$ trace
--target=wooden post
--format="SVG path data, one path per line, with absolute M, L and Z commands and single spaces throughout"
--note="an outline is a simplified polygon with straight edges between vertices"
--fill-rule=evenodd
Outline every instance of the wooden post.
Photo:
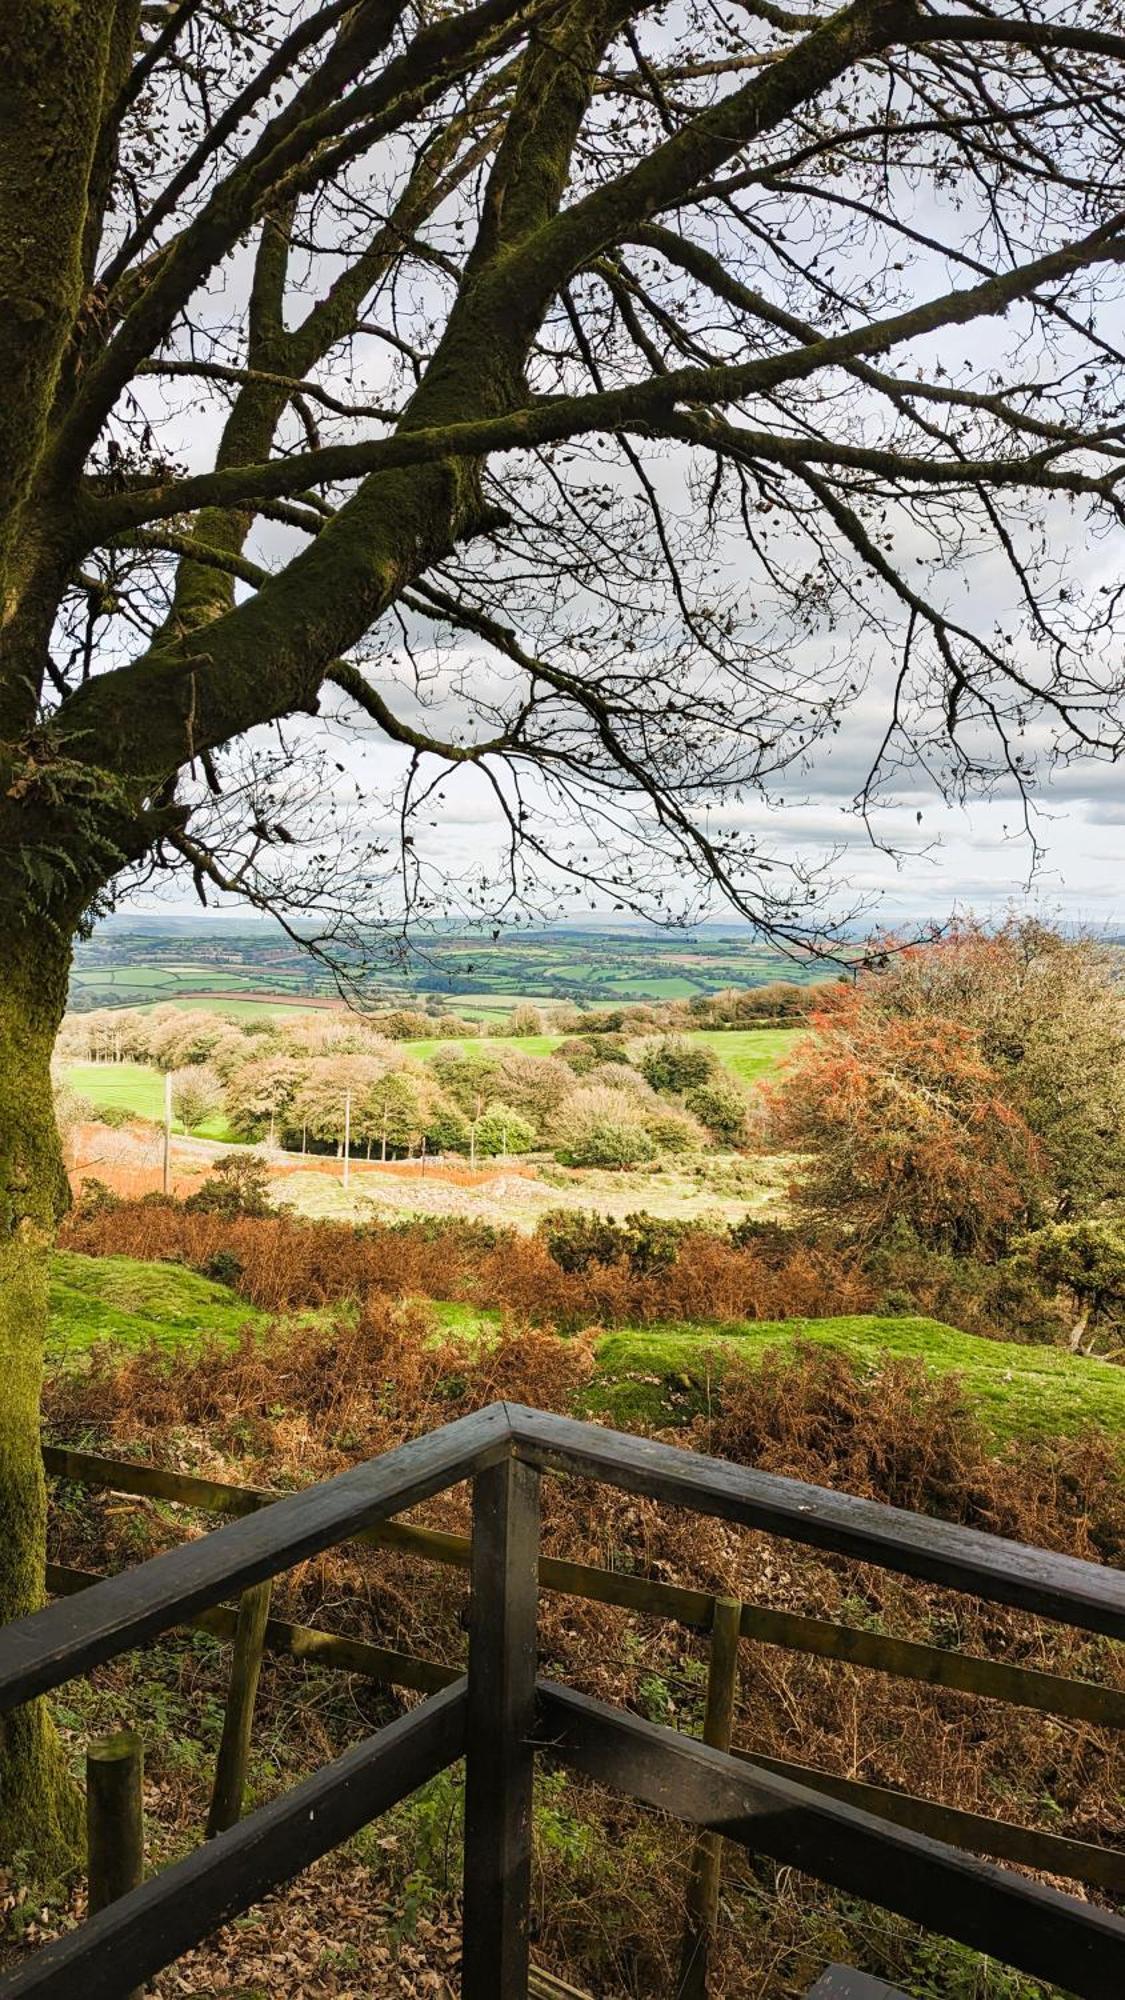
M 535 1701 L 539 1510 L 539 1474 L 532 1468 L 512 1458 L 477 1474 L 474 1482 L 465 1808 L 462 2000 L 526 2000 L 528 1985 Z
M 172 1076 L 170 1071 L 164 1071 L 164 1121 L 163 1144 L 163 1175 L 162 1179 L 163 1193 L 167 1196 L 171 1191 L 170 1162 L 170 1152 L 172 1113 Z
M 677 2000 L 705 2000 L 708 1988 L 709 1957 L 718 1911 L 721 1870 L 722 1835 L 709 1831 L 699 1836 L 694 1847 L 686 1903 L 686 1917 L 679 1980 L 676 1990 Z M 738 1684 L 738 1655 L 742 1602 L 727 1598 L 715 1598 L 703 1731 L 704 1744 L 727 1753 L 730 1749 Z
M 144 1868 L 143 1799 L 143 1743 L 133 1731 L 122 1731 L 89 1744 L 86 1755 L 86 1819 L 88 1870 L 88 1914 L 94 1915 L 142 1884 Z M 123 1996 L 123 2000 L 141 2000 L 142 1989 L 136 1988 Z
M 269 1579 L 248 1589 L 241 1595 L 233 1645 L 233 1658 L 224 1719 L 206 1831 L 208 1838 L 235 1825 L 241 1817 L 255 1705 L 273 1582 Z

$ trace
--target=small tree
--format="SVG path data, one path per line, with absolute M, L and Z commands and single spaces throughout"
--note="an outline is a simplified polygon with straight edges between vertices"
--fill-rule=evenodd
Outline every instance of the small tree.
M 623 1093 L 601 1087 L 580 1088 L 562 1107 L 553 1126 L 554 1150 L 561 1163 L 577 1167 L 627 1168 L 649 1162 L 657 1156 L 658 1145 L 646 1127 L 644 1110 Z
M 525 1153 L 534 1146 L 536 1135 L 534 1126 L 512 1107 L 498 1100 L 489 1103 L 476 1125 L 476 1148 L 478 1155 L 493 1156 Z
M 978 1255 L 1002 1246 L 1013 1228 L 1026 1224 L 1042 1196 L 1043 1151 L 1005 1091 L 1003 1079 L 982 1055 L 978 1036 L 954 1020 L 896 1018 L 868 1006 L 861 988 L 813 1020 L 814 1033 L 802 1044 L 775 1099 L 780 1137 L 806 1157 L 797 1199 L 816 1219 L 875 1241 L 903 1223 L 927 1246 Z
M 220 1109 L 223 1101 L 221 1085 L 212 1071 L 200 1064 L 174 1071 L 172 1075 L 172 1112 L 189 1134 Z

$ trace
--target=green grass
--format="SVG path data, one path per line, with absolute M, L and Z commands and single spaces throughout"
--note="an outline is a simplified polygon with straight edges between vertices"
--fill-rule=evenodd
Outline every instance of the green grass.
M 763 1028 L 742 1030 L 693 1030 L 688 1038 L 713 1048 L 723 1064 L 744 1082 L 754 1082 L 778 1068 L 801 1039 L 804 1031 L 796 1028 Z
M 163 1078 L 156 1069 L 138 1063 L 124 1062 L 117 1064 L 76 1064 L 67 1066 L 63 1073 L 66 1084 L 98 1110 L 107 1107 L 114 1110 L 123 1109 L 137 1116 L 159 1121 L 163 1119 Z
M 565 1038 L 560 1035 L 543 1034 L 520 1037 L 496 1037 L 484 1034 L 451 1038 L 429 1038 L 406 1042 L 402 1045 L 420 1059 L 426 1060 L 439 1050 L 459 1046 L 468 1046 L 475 1050 L 498 1052 L 515 1049 L 527 1055 L 542 1056 L 551 1054 Z
M 164 1086 L 162 1073 L 144 1064 L 125 1062 L 117 1064 L 76 1064 L 67 1066 L 62 1073 L 66 1084 L 93 1107 L 94 1111 L 123 1109 L 135 1116 L 162 1123 L 164 1115 Z M 234 1136 L 224 1115 L 220 1112 L 193 1128 L 191 1136 L 229 1142 Z M 183 1132 L 178 1122 L 173 1126 L 176 1132 Z
M 695 1324 L 607 1332 L 596 1346 L 600 1381 L 591 1393 L 588 1408 L 605 1411 L 621 1424 L 640 1418 L 665 1422 L 699 1410 L 734 1358 L 753 1367 L 768 1349 L 792 1347 L 798 1340 L 836 1347 L 872 1369 L 886 1356 L 920 1356 L 933 1373 L 956 1372 L 991 1437 L 998 1443 L 1027 1439 L 1043 1442 L 1093 1428 L 1125 1441 L 1125 1369 L 1050 1347 L 997 1341 L 965 1333 L 937 1321 L 920 1317 L 855 1316 L 825 1319 Z
M 125 1257 L 90 1257 L 72 1252 L 58 1252 L 52 1257 L 48 1356 L 51 1361 L 72 1361 L 103 1340 L 135 1349 L 154 1341 L 172 1347 L 193 1344 L 205 1336 L 234 1340 L 244 1325 L 264 1325 L 266 1317 L 229 1288 L 175 1264 L 141 1261 Z

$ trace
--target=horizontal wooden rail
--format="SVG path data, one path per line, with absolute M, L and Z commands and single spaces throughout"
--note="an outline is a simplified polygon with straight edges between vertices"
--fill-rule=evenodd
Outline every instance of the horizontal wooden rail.
M 899 1823 L 969 1850 L 1125 1894 L 1125 1855 L 1120 1848 L 1099 1846 L 946 1806 L 921 1796 L 848 1779 L 794 1761 L 736 1749 L 734 1755 L 856 1804 Z M 272 1654 L 369 1678 L 380 1684 L 431 1694 L 455 1683 L 463 1669 L 270 1616 L 265 1627 L 265 1648 Z M 238 1614 L 236 1606 L 213 1606 L 183 1622 L 229 1643 L 235 1638 Z M 104 1580 L 94 1573 L 52 1564 L 47 1569 L 48 1589 L 61 1595 L 77 1593 Z
M 438 1693 L 411 1715 L 41 1953 L 0 1992 L 103 2000 L 137 1984 L 455 1757 L 465 1745 L 470 1700 L 495 1723 L 505 1710 L 504 1677 L 518 1660 L 528 1715 L 495 1749 L 513 1754 L 531 1741 L 634 1797 L 798 1868 L 1093 2000 L 1125 1991 L 1125 1922 L 970 1856 L 895 1819 L 949 1810 L 896 1793 L 880 1815 L 833 1795 L 846 1781 L 806 1770 L 803 1784 L 561 1688 L 533 1684 L 528 1620 L 534 1613 L 537 1555 L 529 1542 L 516 1626 L 509 1582 L 487 1618 L 480 1611 L 496 1583 L 478 1536 L 473 1596 L 477 1608 L 469 1678 Z M 1113 1570 L 558 1416 L 498 1403 L 316 1487 L 281 1497 L 138 1467 L 117 1471 L 83 1453 L 50 1452 L 49 1471 L 210 1508 L 235 1516 L 219 1530 L 100 1583 L 70 1575 L 71 1594 L 0 1633 L 0 1711 L 186 1620 L 229 1634 L 239 1613 L 225 1602 L 327 1548 L 360 1535 L 462 1567 L 469 1555 L 462 1540 L 391 1519 L 442 1490 L 472 1477 L 475 1513 L 493 1530 L 503 1523 L 494 1496 L 535 1487 L 539 1471 L 590 1479 L 1117 1638 L 1125 1636 L 1125 1577 Z M 986 1663 L 750 1605 L 738 1612 L 737 1634 L 1008 1700 L 1019 1686 L 1032 1707 L 1048 1706 L 1056 1677 Z M 497 1789 L 478 1751 L 474 1807 L 492 1813 L 471 1862 L 487 1878 L 470 1956 L 474 2000 L 496 2000 L 500 1943 L 526 1961 L 526 1900 L 503 1860 L 526 1831 L 530 1784 Z M 711 1596 L 548 1558 L 539 1574 L 545 1585 L 708 1628 L 716 1617 Z M 278 1646 L 385 1678 L 452 1670 L 271 1619 Z M 1084 1714 L 1085 1685 L 1058 1681 L 1065 1713 Z M 1089 1687 L 1100 1720 L 1116 1719 L 1117 1690 Z M 1108 1867 L 1101 1849 L 1092 1849 L 1094 1869 Z
M 114 1903 L 79 1928 L 39 1950 L 24 1967 L 0 1982 L 1 2000 L 105 2000 L 116 2000 L 344 1841 L 461 1756 L 465 1745 L 466 1684 L 461 1680 L 321 1770 Z
M 900 1825 L 970 1852 L 1025 1866 L 1046 1874 L 1066 1877 L 1125 1896 L 1125 1853 L 1120 1846 L 1101 1846 L 938 1803 L 922 1796 L 841 1776 L 791 1760 L 736 1748 L 733 1753 L 744 1762 L 788 1778 Z
M 324 1631 L 271 1616 L 265 1621 L 265 1650 L 284 1657 L 358 1675 L 386 1684 L 428 1694 L 440 1691 L 458 1679 L 463 1671 L 420 1656 L 408 1655 L 364 1641 Z M 204 1631 L 221 1640 L 234 1641 L 238 1615 L 237 1606 L 221 1605 L 207 1608 L 181 1621 L 183 1627 Z M 50 1563 L 47 1568 L 47 1589 L 54 1595 L 71 1596 L 105 1581 L 96 1573 Z
M 540 1682 L 538 1747 L 597 1782 L 813 1876 L 826 1884 L 879 1905 L 1089 2000 L 1118 2000 L 1125 1989 L 1125 1920 L 765 1770 L 564 1687 Z
M 981 1696 L 1106 1727 L 1125 1728 L 1125 1690 L 967 1654 L 768 1607 L 745 1604 L 740 1627 L 744 1638 L 867 1668 L 947 1690 Z M 47 1473 L 85 1485 L 162 1500 L 206 1512 L 240 1516 L 256 1512 L 285 1496 L 275 1491 L 236 1485 L 126 1460 L 106 1458 L 62 1447 L 46 1446 L 43 1455 Z M 540 1587 L 710 1631 L 715 1596 L 703 1591 L 551 1557 L 539 1559 Z M 470 1554 L 469 1538 L 391 1520 L 362 1529 L 353 1539 L 398 1550 L 442 1565 L 468 1570 Z
M 494 1405 L 311 1488 L 278 1501 L 203 1538 L 171 1550 L 74 1597 L 63 1599 L 4 1628 L 0 1645 L 0 1713 L 140 1643 L 233 1593 L 278 1573 L 347 1538 L 374 1520 L 412 1505 L 512 1454 L 505 1406 Z
M 1125 1574 L 1109 1567 L 1054 1553 L 873 1501 L 727 1463 L 646 1438 L 619 1433 L 570 1418 L 510 1404 L 506 1406 L 517 1455 L 544 1470 L 576 1475 L 701 1514 L 718 1517 L 929 1581 L 1119 1639 L 1125 1639 Z

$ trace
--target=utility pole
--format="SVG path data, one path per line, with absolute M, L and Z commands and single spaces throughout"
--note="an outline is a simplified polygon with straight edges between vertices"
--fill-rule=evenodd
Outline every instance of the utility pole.
M 164 1071 L 164 1121 L 163 1144 L 163 1192 L 166 1196 L 170 1194 L 170 1146 L 172 1115 L 172 1071 Z
M 345 1095 L 344 1163 L 343 1168 L 343 1185 L 346 1190 L 349 1184 L 350 1154 L 351 1096 L 350 1088 Z

